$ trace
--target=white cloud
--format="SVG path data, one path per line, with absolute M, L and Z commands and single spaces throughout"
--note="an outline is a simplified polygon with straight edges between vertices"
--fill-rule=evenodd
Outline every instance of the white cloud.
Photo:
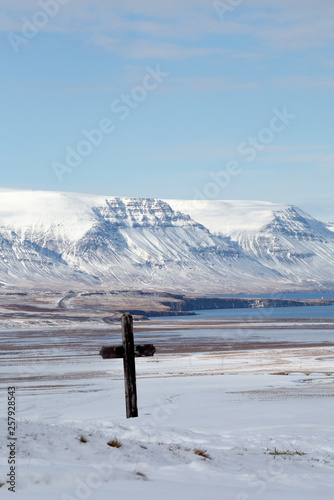
M 129 40 L 125 40 L 122 38 L 110 37 L 103 34 L 98 34 L 93 36 L 91 42 L 97 47 L 101 47 L 105 50 L 119 56 L 131 59 L 142 59 L 149 58 L 157 60 L 168 59 L 182 59 L 196 57 L 205 57 L 213 55 L 233 57 L 253 58 L 257 58 L 259 54 L 253 53 L 245 53 L 223 48 L 194 46 L 190 46 L 180 43 L 173 43 L 169 42 L 143 39 Z M 213 87 L 221 86 L 222 82 L 220 79 L 209 78 L 196 81 L 198 87 L 202 85 Z
M 237 89 L 252 90 L 260 88 L 260 84 L 256 82 L 238 81 L 234 81 L 230 79 L 226 78 L 212 77 L 182 77 L 178 78 L 171 78 L 170 83 L 175 86 L 178 87 L 197 90 L 210 91 L 235 90 Z
M 334 2 L 325 0 L 274 0 L 270 3 L 266 0 L 245 0 L 226 16 L 226 21 L 220 21 L 211 0 L 170 0 L 163 2 L 152 0 L 71 0 L 60 8 L 59 15 L 53 17 L 43 31 L 57 31 L 84 34 L 86 41 L 93 39 L 96 44 L 110 51 L 113 46 L 113 39 L 127 41 L 130 36 L 134 41 L 138 38 L 138 47 L 126 47 L 127 56 L 137 58 L 143 53 L 145 58 L 149 52 L 154 56 L 160 48 L 163 58 L 176 58 L 175 47 L 166 45 L 177 42 L 180 46 L 184 41 L 199 40 L 213 35 L 217 37 L 214 43 L 217 49 L 222 47 L 227 37 L 246 37 L 259 43 L 262 54 L 269 54 L 273 50 L 301 50 L 312 48 L 325 47 L 334 41 Z M 9 29 L 16 30 L 22 25 L 22 16 L 32 17 L 35 12 L 41 9 L 42 0 L 0 0 L 0 5 L 3 10 L 3 18 L 10 20 L 12 24 L 7 22 L 0 25 L 3 32 Z M 184 47 L 180 52 L 178 58 L 191 57 L 191 48 Z M 146 46 L 141 38 L 150 38 L 157 41 L 156 49 L 146 41 Z M 193 51 L 195 56 L 199 48 Z
M 289 89 L 294 88 L 317 89 L 321 89 L 326 90 L 334 89 L 334 78 L 329 78 L 325 76 L 322 77 L 320 76 L 298 75 L 289 76 L 283 77 L 276 79 L 274 83 L 278 86 Z
M 191 57 L 198 57 L 210 55 L 212 53 L 217 53 L 217 49 L 213 49 L 185 47 L 177 44 L 165 42 L 158 42 L 151 40 L 138 39 L 135 41 L 125 41 L 120 38 L 114 38 L 103 35 L 99 35 L 93 38 L 94 45 L 98 47 L 102 47 L 106 50 L 112 52 L 116 55 L 132 59 L 140 59 L 151 58 L 159 60 L 164 59 L 181 59 Z

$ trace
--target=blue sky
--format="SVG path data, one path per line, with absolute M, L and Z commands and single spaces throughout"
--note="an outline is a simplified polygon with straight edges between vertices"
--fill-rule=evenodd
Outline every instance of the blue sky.
M 150 0 L 0 0 L 1 102 L 2 129 L 0 154 L 2 187 L 84 192 L 114 195 L 164 198 L 253 199 L 296 204 L 323 220 L 334 220 L 333 183 L 334 177 L 333 115 L 334 67 L 334 2 L 327 0 L 221 0 L 169 0 L 165 2 Z

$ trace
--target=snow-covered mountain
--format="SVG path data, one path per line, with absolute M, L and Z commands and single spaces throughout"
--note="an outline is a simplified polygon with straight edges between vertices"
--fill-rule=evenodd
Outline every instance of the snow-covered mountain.
M 255 291 L 295 287 L 306 288 L 321 286 L 334 287 L 334 234 L 323 224 L 294 207 L 255 202 L 219 202 L 142 199 L 49 192 L 0 190 L 0 286 L 58 287 L 71 286 L 84 287 L 165 289 L 174 291 L 219 292 Z
M 306 288 L 320 286 L 333 287 L 334 275 L 334 234 L 326 224 L 315 219 L 297 207 L 264 202 L 244 201 L 192 201 L 170 200 L 170 204 L 173 208 L 189 215 L 195 220 L 205 225 L 214 235 L 222 235 L 230 237 L 231 241 L 238 244 L 247 255 L 266 267 L 276 271 L 289 280 Z

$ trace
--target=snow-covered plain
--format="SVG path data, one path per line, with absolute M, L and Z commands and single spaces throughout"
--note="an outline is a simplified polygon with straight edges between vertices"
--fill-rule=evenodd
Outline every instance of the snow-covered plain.
M 92 340 L 82 335 L 82 350 L 68 342 L 60 346 L 58 337 L 44 332 L 49 348 L 38 350 L 37 330 L 23 344 L 19 335 L 15 341 L 15 332 L 3 332 L 3 338 L 10 336 L 11 356 L 3 351 L 0 371 L 1 391 L 1 415 L 6 413 L 6 387 L 15 384 L 17 392 L 17 498 L 55 500 L 129 498 L 148 499 L 225 499 L 229 500 L 274 499 L 331 500 L 334 492 L 334 435 L 333 431 L 334 391 L 334 348 L 326 343 L 331 332 L 319 329 L 317 342 L 325 345 L 305 348 L 297 345 L 278 349 L 245 349 L 226 352 L 164 354 L 158 353 L 152 358 L 140 358 L 136 360 L 139 407 L 139 419 L 125 419 L 122 360 L 102 360 L 98 355 L 99 337 Z M 7 421 L 1 417 L 0 482 L 5 482 L 7 470 Z M 4 498 L 12 498 L 4 485 L 0 490 Z M 177 332 L 163 333 L 177 343 Z M 180 345 L 186 341 L 181 331 L 179 338 Z M 271 334 L 277 340 L 278 330 Z
M 143 379 L 138 382 L 140 418 L 125 421 L 122 381 L 98 379 L 87 391 L 72 387 L 19 390 L 17 394 L 20 418 L 18 429 L 17 497 L 26 499 L 43 498 L 57 499 L 110 498 L 152 498 L 204 499 L 207 495 L 215 499 L 249 499 L 253 498 L 280 499 L 332 499 L 334 484 L 333 400 L 327 387 L 334 380 L 319 376 L 306 378 L 299 374 L 286 377 L 274 376 L 243 376 L 179 377 L 167 379 Z M 6 425 L 2 418 L 1 449 L 6 450 Z M 6 452 L 1 458 L 2 480 L 6 469 Z M 107 445 L 108 441 L 116 439 L 122 444 L 119 449 Z M 195 450 L 205 452 L 207 459 L 196 454 Z M 82 435 L 88 443 L 79 442 Z

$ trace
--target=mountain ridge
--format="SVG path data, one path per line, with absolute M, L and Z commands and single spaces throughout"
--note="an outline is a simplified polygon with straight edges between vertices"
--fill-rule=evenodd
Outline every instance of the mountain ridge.
M 260 202 L 163 200 L 150 198 L 135 198 L 40 191 L 0 190 L 0 285 L 10 287 L 59 287 L 72 286 L 94 288 L 98 287 L 140 289 L 161 289 L 184 292 L 195 292 L 199 289 L 206 292 L 228 293 L 290 289 L 334 289 L 334 233 L 324 224 L 294 206 Z

